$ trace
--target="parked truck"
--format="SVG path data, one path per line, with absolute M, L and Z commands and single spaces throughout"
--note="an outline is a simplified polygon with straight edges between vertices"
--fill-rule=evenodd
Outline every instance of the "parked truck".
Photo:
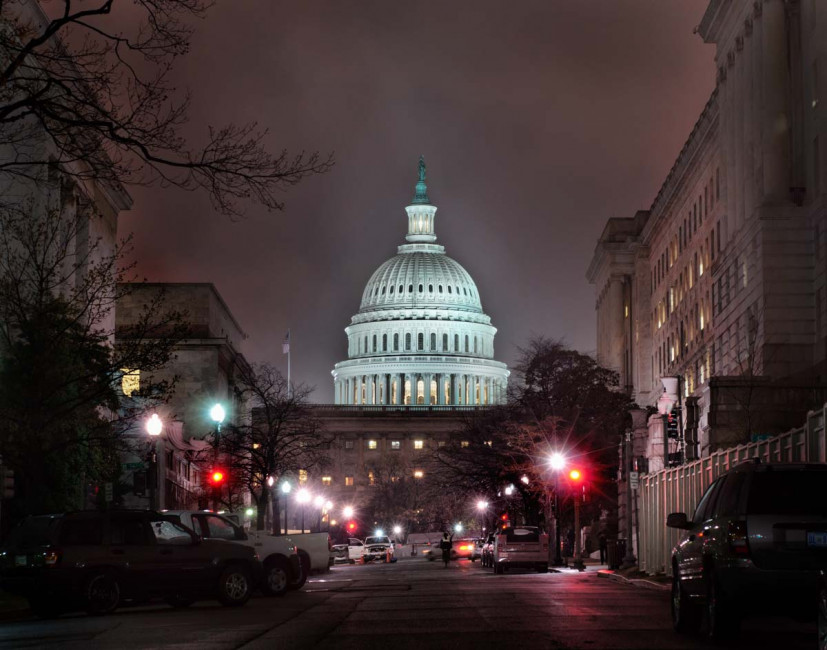
M 264 578 L 262 582 L 262 591 L 268 595 L 283 595 L 286 591 L 299 589 L 304 585 L 311 570 L 311 555 L 290 538 L 270 535 L 262 531 L 246 531 L 230 518 L 208 511 L 166 511 L 164 515 L 186 526 L 205 539 L 215 539 L 231 541 L 254 547 L 264 567 Z

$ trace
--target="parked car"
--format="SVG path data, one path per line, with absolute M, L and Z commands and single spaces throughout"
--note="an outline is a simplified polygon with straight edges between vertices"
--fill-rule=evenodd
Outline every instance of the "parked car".
M 394 545 L 388 536 L 370 536 L 365 538 L 364 547 L 364 561 L 368 561 L 379 560 L 385 562 L 395 562 L 394 551 Z
M 309 556 L 298 548 L 289 538 L 270 535 L 262 531 L 246 531 L 235 522 L 228 518 L 213 512 L 197 511 L 164 511 L 165 516 L 184 525 L 192 530 L 203 539 L 210 539 L 236 542 L 252 548 L 257 552 L 264 567 L 264 578 L 261 584 L 262 591 L 268 595 L 283 595 L 288 589 L 297 590 L 305 584 L 310 571 L 310 563 Z
M 549 551 L 549 539 L 547 534 L 542 532 L 539 528 L 532 526 L 513 526 L 497 531 L 494 542 L 492 564 L 496 574 L 500 574 L 512 567 L 530 568 L 542 573 L 547 573 L 549 569 L 548 557 Z
M 824 499 L 827 489 L 827 465 L 805 464 L 769 464 L 749 462 L 737 466 L 714 481 L 702 496 L 691 520 L 683 513 L 669 514 L 666 526 L 685 530 L 686 534 L 672 552 L 672 594 L 671 603 L 673 626 L 678 632 L 693 632 L 702 627 L 710 637 L 735 636 L 743 615 L 757 613 L 787 614 L 800 618 L 812 617 L 814 595 L 818 593 L 818 572 L 827 566 L 827 510 Z
M 76 512 L 60 515 L 29 517 L 11 533 L 0 553 L 0 586 L 7 591 L 28 598 L 33 612 L 39 616 L 50 617 L 74 609 L 84 609 L 91 614 L 106 614 L 115 610 L 121 602 L 161 596 L 173 607 L 184 607 L 201 598 L 216 598 L 225 606 L 244 605 L 262 577 L 262 566 L 254 550 L 236 543 L 202 540 L 191 531 L 157 513 L 146 511 L 112 511 L 108 512 Z
M 481 548 L 481 565 L 488 568 L 493 567 L 493 552 L 495 537 L 495 533 L 492 532 L 484 539 Z

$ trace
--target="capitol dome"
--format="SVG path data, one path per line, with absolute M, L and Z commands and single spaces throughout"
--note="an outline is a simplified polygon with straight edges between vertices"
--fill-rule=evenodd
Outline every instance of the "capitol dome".
M 446 255 L 444 247 L 435 243 L 434 221 L 437 208 L 431 205 L 427 195 L 424 160 L 420 159 L 419 178 L 413 203 L 406 208 L 408 219 L 407 243 L 398 247 L 397 255 L 386 261 L 373 273 L 364 290 L 360 307 L 345 330 L 348 337 L 348 360 L 338 363 L 333 370 L 335 400 L 337 404 L 453 406 L 495 404 L 504 402 L 509 371 L 504 364 L 493 359 L 495 328 L 483 310 L 477 287 L 468 272 L 457 262 Z

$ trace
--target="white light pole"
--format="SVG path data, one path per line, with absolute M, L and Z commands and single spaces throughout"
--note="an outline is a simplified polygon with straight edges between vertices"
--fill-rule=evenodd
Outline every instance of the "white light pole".
M 553 506 L 554 510 L 555 544 L 555 553 L 553 561 L 553 566 L 563 566 L 563 560 L 561 550 L 561 536 L 559 514 L 559 473 L 564 470 L 567 464 L 567 460 L 565 455 L 559 452 L 553 452 L 549 459 L 549 466 L 553 472 L 554 480 L 554 497 Z
M 305 507 L 307 503 L 311 501 L 312 496 L 306 488 L 302 488 L 297 491 L 296 498 L 297 502 L 301 505 L 301 531 L 303 535 L 305 529 L 304 525 Z
M 220 403 L 216 403 L 211 408 L 209 414 L 211 419 L 216 425 L 216 429 L 214 441 L 213 468 L 214 470 L 218 464 L 218 460 L 221 426 L 225 417 L 225 410 Z M 213 510 L 218 511 L 220 491 L 220 485 L 213 485 Z
M 485 513 L 487 509 L 489 504 L 486 500 L 481 499 L 477 501 L 476 507 L 479 514 L 480 520 L 481 535 L 485 528 L 484 521 Z
M 285 522 L 284 529 L 284 533 L 286 536 L 289 532 L 288 523 L 288 507 L 289 499 L 287 498 L 290 493 L 292 488 L 291 484 L 286 480 L 281 486 L 281 492 L 285 495 L 284 504 Z

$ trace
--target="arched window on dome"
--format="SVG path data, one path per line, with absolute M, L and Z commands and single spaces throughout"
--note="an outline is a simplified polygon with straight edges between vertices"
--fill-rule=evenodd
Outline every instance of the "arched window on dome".
M 424 288 L 423 284 L 419 284 L 418 288 L 418 292 L 423 294 Z
M 417 349 L 421 352 L 424 348 L 424 334 L 419 332 L 418 337 L 418 345 Z
M 463 287 L 463 292 L 466 297 L 468 294 L 467 288 Z
M 438 287 L 438 291 L 441 295 L 443 292 L 443 287 L 444 286 L 440 285 Z
M 429 284 L 429 288 L 428 289 L 429 293 L 433 293 L 434 289 L 432 284 Z
M 372 338 L 372 351 L 375 352 L 377 351 L 377 336 L 374 334 Z M 475 351 L 476 353 L 476 348 Z
M 452 292 L 452 286 L 450 285 L 448 285 L 447 289 L 449 294 L 453 293 Z
M 443 351 L 447 351 L 448 349 L 448 334 L 444 332 L 443 336 L 442 345 Z
M 430 350 L 432 351 L 436 351 L 437 347 L 436 338 L 436 333 L 431 333 L 430 338 Z
M 456 294 L 459 295 L 460 295 L 460 290 L 459 286 L 456 286 Z
M 458 334 L 455 334 L 454 339 L 454 351 L 458 353 L 460 349 L 459 336 Z
M 383 334 L 382 343 L 382 350 L 383 352 L 387 352 L 387 344 L 388 340 L 387 338 L 387 334 Z
M 405 338 L 405 347 L 406 351 L 410 351 L 411 349 L 411 335 L 410 333 L 406 333 Z
M 386 287 L 383 286 L 381 290 L 381 294 L 384 295 L 385 295 L 386 291 Z
M 409 284 L 408 291 L 409 293 L 413 293 L 413 284 Z
M 475 335 L 473 343 L 473 351 L 475 355 L 478 353 L 478 339 Z
M 389 289 L 389 294 L 392 295 L 394 294 L 394 287 L 392 284 Z
M 469 353 L 469 336 L 467 335 L 465 335 L 465 352 L 468 353 Z
M 399 350 L 399 334 L 395 332 L 393 339 L 393 351 L 396 351 L 395 352 Z
M 369 350 L 368 343 L 368 338 L 367 334 L 364 338 L 364 350 L 365 354 L 367 354 Z

